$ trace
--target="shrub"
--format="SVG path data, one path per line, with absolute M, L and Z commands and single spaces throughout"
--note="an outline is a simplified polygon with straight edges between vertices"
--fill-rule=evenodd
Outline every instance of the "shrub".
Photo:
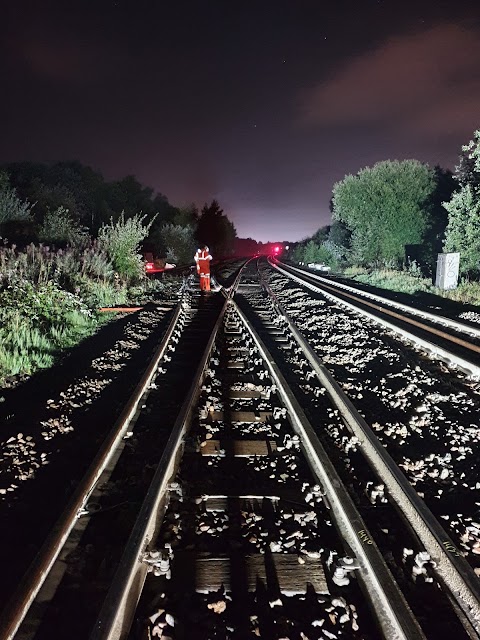
M 56 210 L 47 212 L 38 233 L 40 241 L 61 246 L 71 245 L 83 247 L 88 243 L 89 237 L 88 232 L 77 222 L 72 217 L 68 209 L 60 205 Z
M 115 275 L 115 269 L 106 252 L 98 241 L 92 241 L 82 252 L 80 257 L 81 269 L 81 274 L 86 277 L 108 279 L 114 279 Z
M 192 261 L 196 246 L 194 235 L 194 227 L 191 225 L 184 226 L 166 223 L 161 228 L 160 233 L 163 245 L 166 249 L 166 257 L 169 262 L 184 264 L 188 264 Z
M 18 197 L 15 190 L 10 186 L 8 177 L 4 172 L 0 172 L 0 225 L 13 220 L 17 221 L 21 220 L 30 221 L 32 218 L 32 205 L 27 202 L 22 202 Z
M 480 282 L 467 280 L 469 278 L 463 278 L 456 289 L 450 290 L 442 290 L 435 287 L 429 278 L 422 277 L 421 269 L 414 260 L 404 271 L 385 269 L 367 272 L 366 268 L 354 266 L 344 269 L 344 275 L 363 283 L 395 291 L 413 294 L 423 291 L 446 298 L 467 304 L 480 305 Z
M 365 268 L 367 267 L 361 266 L 350 266 L 345 268 L 343 272 L 346 277 L 354 278 L 359 275 L 362 274 L 367 274 L 369 270 Z
M 408 265 L 406 269 L 407 272 L 410 277 L 419 279 L 423 279 L 423 275 L 422 270 L 418 262 L 414 260 L 412 260 Z
M 143 261 L 139 253 L 141 243 L 148 235 L 149 230 L 153 220 L 148 224 L 144 226 L 143 222 L 146 216 L 140 216 L 136 215 L 128 220 L 124 219 L 123 212 L 120 218 L 116 223 L 111 219 L 110 224 L 102 226 L 99 232 L 99 244 L 105 251 L 113 264 L 115 269 L 122 279 L 133 282 L 138 281 L 145 277 Z
M 480 305 L 480 282 L 476 281 L 470 281 L 467 279 L 462 279 L 457 288 L 452 290 L 437 290 L 442 297 L 457 301 L 465 304 Z
M 164 297 L 165 292 L 168 288 L 168 284 L 166 284 L 165 278 L 161 280 L 154 278 L 147 278 L 145 282 L 143 282 L 141 286 L 134 286 L 129 288 L 128 293 L 128 297 L 129 303 L 136 305 L 142 305 L 152 301 L 154 301 Z M 177 290 L 181 284 L 177 279 Z
M 26 282 L 41 286 L 53 281 L 71 293 L 87 292 L 86 301 L 91 308 L 102 306 L 105 299 L 111 300 L 120 297 L 123 304 L 125 295 L 125 288 L 119 297 L 120 285 L 112 264 L 99 244 L 91 241 L 84 249 L 77 247 L 68 247 L 53 252 L 48 246 L 29 244 L 24 251 L 18 251 L 15 246 L 9 247 L 5 245 L 0 248 L 0 288 L 5 288 L 9 286 L 21 286 Z M 96 305 L 96 301 L 101 301 L 100 305 Z
M 44 284 L 53 278 L 56 269 L 55 260 L 55 254 L 51 254 L 48 247 L 38 246 L 31 244 L 26 247 L 24 251 L 19 251 L 15 245 L 9 246 L 4 245 L 0 250 L 0 287 L 5 287 L 19 285 L 26 281 L 38 284 Z
M 26 321 L 35 320 L 40 325 L 61 322 L 67 313 L 78 312 L 88 318 L 93 319 L 91 310 L 87 308 L 80 298 L 60 288 L 55 281 L 51 280 L 45 284 L 36 286 L 27 281 L 14 287 L 9 286 L 0 292 L 0 315 L 9 307 L 21 311 Z
M 55 356 L 60 350 L 75 344 L 84 336 L 92 332 L 98 322 L 92 313 L 78 297 L 63 290 L 53 280 L 46 284 L 36 285 L 26 281 L 13 287 L 8 286 L 0 292 L 0 381 L 9 376 L 21 373 L 28 374 L 33 373 L 36 369 L 50 366 Z

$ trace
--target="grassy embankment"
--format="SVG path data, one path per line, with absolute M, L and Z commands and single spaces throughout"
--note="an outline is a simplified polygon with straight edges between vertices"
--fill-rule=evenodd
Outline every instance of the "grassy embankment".
M 63 351 L 77 344 L 83 339 L 96 331 L 98 327 L 111 319 L 115 314 L 102 314 L 97 311 L 100 307 L 143 304 L 153 297 L 158 297 L 164 287 L 161 281 L 138 278 L 133 282 L 120 279 L 106 256 L 94 246 L 81 251 L 71 248 L 53 251 L 44 246 L 32 245 L 19 252 L 15 247 L 0 246 L 0 387 L 12 385 L 18 377 L 28 376 L 41 368 L 50 367 Z
M 356 267 L 351 267 L 344 270 L 345 276 L 366 284 L 390 290 L 411 294 L 425 292 L 462 303 L 480 306 L 480 282 L 461 279 L 457 288 L 453 290 L 445 291 L 438 288 L 432 284 L 431 279 L 422 277 L 420 273 L 413 269 L 409 271 L 389 269 L 382 269 L 373 271 L 369 271 Z

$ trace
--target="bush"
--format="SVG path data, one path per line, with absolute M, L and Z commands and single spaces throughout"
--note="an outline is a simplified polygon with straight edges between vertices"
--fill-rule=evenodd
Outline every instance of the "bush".
M 362 266 L 349 266 L 344 269 L 343 274 L 347 277 L 354 278 L 358 276 L 359 275 L 368 273 L 368 269 Z
M 293 253 L 293 259 L 297 262 L 303 262 L 304 264 L 315 263 L 325 264 L 335 270 L 339 268 L 342 258 L 340 248 L 336 245 L 328 240 L 318 244 L 313 240 L 309 240 L 305 245 L 301 244 L 296 247 Z
M 467 304 L 480 305 L 480 281 L 470 281 L 466 278 L 462 279 L 456 289 L 450 290 L 441 290 L 434 286 L 429 278 L 424 278 L 418 264 L 414 261 L 403 271 L 388 269 L 383 269 L 375 271 L 368 271 L 363 267 L 352 266 L 344 270 L 345 276 L 366 284 L 395 291 L 413 294 L 424 291 L 438 296 Z
M 9 286 L 0 292 L 0 317 L 3 312 L 10 307 L 21 312 L 26 321 L 34 320 L 40 325 L 45 324 L 47 325 L 62 321 L 68 313 L 78 313 L 89 319 L 93 318 L 91 310 L 87 308 L 80 298 L 60 288 L 53 280 L 36 287 L 30 282 L 25 282 L 14 287 Z
M 161 227 L 160 233 L 163 245 L 166 249 L 166 255 L 167 261 L 182 264 L 188 264 L 192 262 L 196 247 L 194 235 L 194 227 L 191 225 L 184 226 L 167 223 Z
M 79 261 L 81 265 L 81 274 L 86 277 L 95 278 L 109 279 L 111 280 L 115 278 L 115 269 L 106 252 L 98 241 L 92 241 L 81 253 Z
M 112 264 L 98 243 L 91 242 L 83 250 L 78 247 L 70 247 L 53 251 L 48 246 L 29 244 L 24 251 L 18 251 L 15 246 L 10 247 L 4 246 L 0 248 L 0 288 L 22 286 L 26 282 L 39 286 L 44 286 L 51 282 L 55 282 L 69 292 L 84 296 L 86 304 L 92 309 L 103 306 L 125 302 L 126 286 L 121 284 Z
M 5 244 L 0 249 L 0 287 L 3 288 L 10 286 L 22 285 L 25 281 L 37 284 L 44 284 L 54 277 L 56 269 L 56 258 L 55 254 L 51 254 L 48 247 L 38 246 L 31 244 L 26 247 L 24 251 L 18 251 L 16 245 L 8 246 Z
M 165 281 L 154 278 L 149 278 L 140 286 L 134 286 L 129 288 L 128 293 L 128 300 L 131 305 L 143 305 L 149 302 L 162 298 L 166 288 Z M 177 283 L 177 289 L 179 286 Z
M 99 244 L 105 250 L 115 269 L 121 278 L 130 282 L 139 281 L 145 277 L 143 261 L 139 254 L 141 242 L 148 236 L 149 229 L 153 221 L 146 225 L 142 225 L 146 216 L 134 216 L 126 221 L 123 212 L 120 218 L 116 223 L 111 219 L 110 224 L 102 226 L 99 232 Z
M 12 375 L 33 373 L 36 369 L 50 366 L 59 350 L 75 345 L 83 336 L 90 334 L 97 324 L 97 319 L 78 297 L 61 289 L 55 282 L 51 281 L 37 286 L 28 281 L 14 287 L 9 286 L 0 292 L 0 381 Z
M 0 175 L 0 225 L 13 220 L 17 221 L 21 220 L 28 221 L 32 220 L 32 205 L 27 202 L 22 202 L 18 197 L 15 190 L 10 187 L 8 176 L 3 171 Z
M 86 245 L 89 240 L 88 232 L 77 222 L 72 217 L 67 208 L 60 206 L 56 210 L 47 212 L 43 222 L 39 230 L 39 239 L 43 242 L 52 243 L 58 246 L 72 245 L 81 247 Z

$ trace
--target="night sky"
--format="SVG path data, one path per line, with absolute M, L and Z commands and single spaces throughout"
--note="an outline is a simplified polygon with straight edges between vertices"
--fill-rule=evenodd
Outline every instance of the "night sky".
M 28 160 L 46 162 L 76 159 L 102 172 L 108 180 L 131 174 L 164 194 L 176 206 L 218 199 L 240 235 L 263 241 L 300 240 L 330 222 L 329 203 L 333 183 L 380 160 L 414 158 L 453 169 L 461 149 L 480 125 L 480 1 L 417 0 L 413 3 L 390 0 L 327 1 L 323 0 L 190 1 L 94 0 L 30 0 L 0 0 L 0 163 Z

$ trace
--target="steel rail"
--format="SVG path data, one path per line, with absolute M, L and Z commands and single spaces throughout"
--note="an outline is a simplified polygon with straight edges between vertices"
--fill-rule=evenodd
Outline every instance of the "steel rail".
M 362 297 L 366 297 L 383 303 L 388 306 L 392 306 L 412 314 L 453 329 L 459 332 L 462 332 L 480 338 L 480 329 L 465 324 L 440 315 L 417 309 L 408 305 L 378 295 L 367 291 L 357 289 L 346 284 L 331 280 L 314 273 L 308 272 L 300 268 L 285 264 L 280 261 L 275 261 L 285 268 L 290 269 L 299 273 L 306 274 L 314 279 L 326 284 L 327 283 L 334 288 L 340 288 L 357 294 Z
M 168 502 L 168 485 L 179 465 L 185 435 L 200 393 L 205 371 L 228 305 L 232 304 L 232 296 L 241 276 L 240 272 L 232 286 L 225 294 L 226 299 L 210 337 L 185 400 L 180 410 L 146 495 L 126 546 L 112 584 L 105 598 L 102 608 L 88 640 L 119 640 L 125 638 L 131 626 L 137 604 L 141 594 L 147 573 L 147 565 L 141 562 L 142 555 L 156 539 Z
M 338 297 L 282 268 L 275 264 L 271 265 L 283 274 L 315 292 L 320 293 L 337 304 L 341 304 L 357 313 L 362 315 L 387 328 L 400 335 L 408 341 L 412 343 L 420 346 L 426 351 L 444 361 L 448 364 L 456 366 L 467 374 L 470 378 L 480 379 L 480 366 L 477 365 L 445 349 L 434 343 L 419 337 L 398 326 L 363 309 L 357 307 L 351 303 Z M 460 343 L 451 336 L 413 320 L 400 316 L 394 312 L 379 308 L 371 303 L 362 300 L 361 303 L 378 309 L 383 313 L 394 316 L 406 322 L 417 325 L 424 330 L 435 333 L 448 340 Z M 480 348 L 475 345 L 470 345 L 470 349 L 476 351 L 480 351 Z M 354 298 L 350 294 L 344 293 L 342 295 Z M 470 343 L 463 343 L 467 345 Z
M 265 287 L 318 378 L 352 434 L 358 438 L 360 449 L 383 483 L 398 509 L 436 565 L 434 570 L 439 580 L 446 588 L 478 635 L 480 635 L 480 583 L 473 570 L 438 521 L 418 495 L 365 420 L 358 412 L 348 397 L 319 358 L 306 339 L 297 327 L 268 285 L 264 283 Z
M 182 298 L 178 303 L 165 335 L 129 400 L 107 436 L 97 454 L 73 494 L 68 504 L 55 524 L 23 579 L 2 613 L 0 620 L 0 640 L 12 640 L 59 554 L 78 518 L 79 513 L 87 502 L 105 468 L 107 467 L 116 449 L 121 442 L 148 388 L 180 319 L 186 308 L 185 292 L 182 292 Z
M 415 618 L 390 572 L 377 545 L 369 534 L 368 529 L 345 488 L 334 466 L 328 457 L 314 430 L 271 355 L 257 333 L 241 310 L 234 302 L 238 314 L 255 343 L 267 366 L 277 388 L 277 392 L 288 410 L 288 414 L 293 428 L 300 437 L 300 442 L 314 476 L 324 489 L 332 514 L 332 518 L 349 554 L 353 554 L 361 566 L 356 574 L 366 598 L 370 605 L 386 639 L 407 640 L 425 637 Z
M 477 353 L 480 353 L 480 347 L 478 346 L 434 328 L 428 326 L 418 321 L 408 318 L 397 313 L 386 309 L 383 307 L 364 300 L 360 294 L 351 294 L 342 292 L 342 295 L 354 300 L 359 301 L 363 304 L 383 313 L 387 314 L 395 318 L 427 331 L 442 338 L 452 342 Z M 337 293 L 336 289 L 330 284 L 326 284 L 322 281 L 322 286 L 331 291 Z M 306 275 L 310 277 L 310 273 Z

